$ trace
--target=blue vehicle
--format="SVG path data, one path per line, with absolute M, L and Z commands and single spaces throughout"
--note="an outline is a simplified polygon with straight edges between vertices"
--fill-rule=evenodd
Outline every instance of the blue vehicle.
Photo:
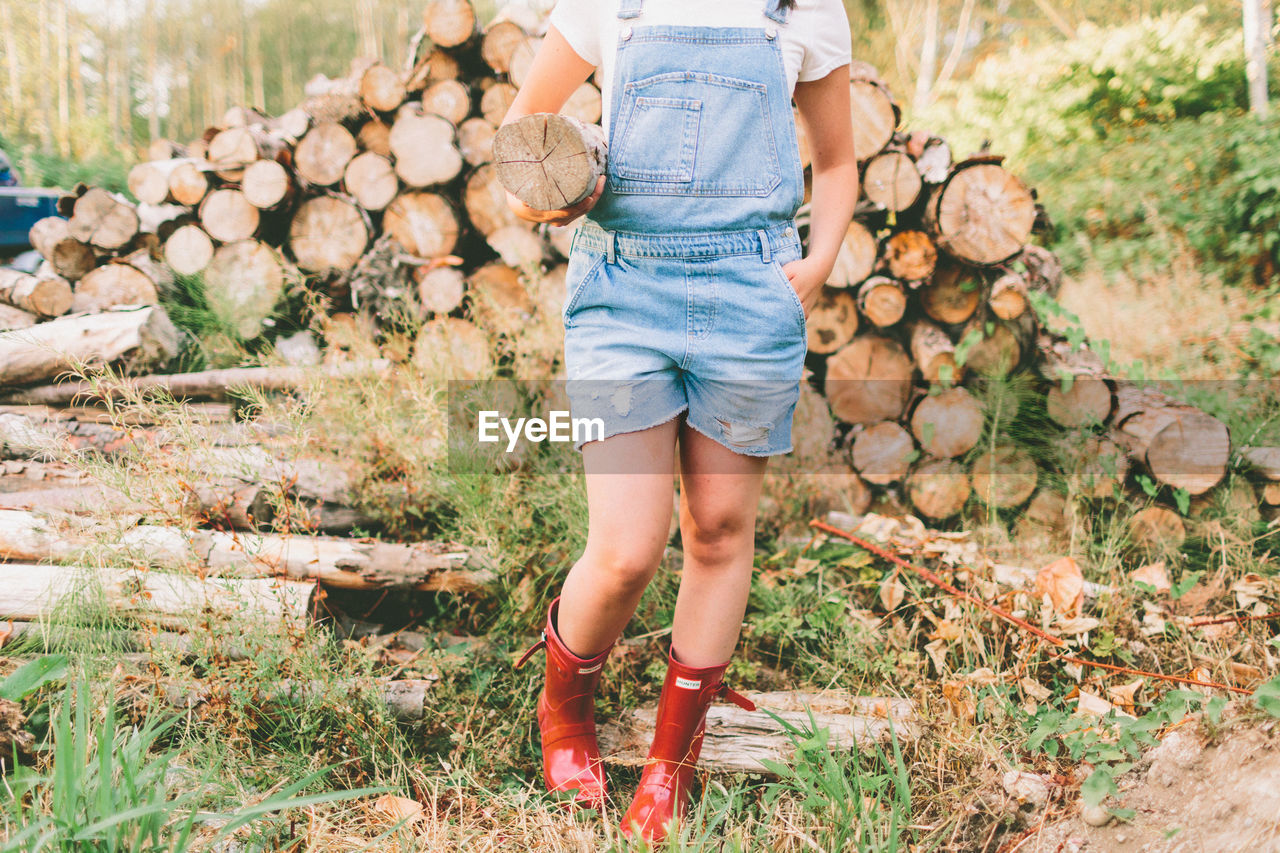
M 65 193 L 59 189 L 15 187 L 0 187 L 0 249 L 24 248 L 28 246 L 28 233 L 32 225 L 41 218 L 58 215 L 56 200 Z

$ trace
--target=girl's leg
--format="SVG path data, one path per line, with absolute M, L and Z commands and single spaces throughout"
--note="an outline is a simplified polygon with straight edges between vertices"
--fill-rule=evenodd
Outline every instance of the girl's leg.
M 680 435 L 681 459 L 681 490 L 680 523 L 684 562 L 674 619 L 672 645 L 683 663 L 694 668 L 721 665 L 731 657 L 738 639 L 752 579 L 755 519 L 767 459 L 735 453 L 686 425 Z
M 674 488 L 674 448 L 681 417 L 664 424 L 638 432 L 619 435 L 583 446 L 589 514 L 588 540 L 583 554 L 571 569 L 561 590 L 557 630 L 565 645 L 576 655 L 590 657 L 613 644 L 631 617 L 646 586 L 655 574 L 668 538 Z

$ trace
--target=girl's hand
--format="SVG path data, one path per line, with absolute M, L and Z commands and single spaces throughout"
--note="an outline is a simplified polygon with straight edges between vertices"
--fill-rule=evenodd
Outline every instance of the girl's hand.
M 593 208 L 602 194 L 607 179 L 602 175 L 591 195 L 571 207 L 554 210 L 540 210 L 529 206 L 509 192 L 506 193 L 508 206 L 519 218 L 538 223 L 547 223 L 558 226 L 566 225 Z
M 783 265 L 782 267 L 803 306 L 805 318 L 808 318 L 816 302 L 830 272 L 830 268 L 826 267 L 810 256 Z

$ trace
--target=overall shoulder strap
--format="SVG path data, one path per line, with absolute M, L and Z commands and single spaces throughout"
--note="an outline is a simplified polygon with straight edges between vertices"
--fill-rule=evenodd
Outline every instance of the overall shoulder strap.
M 642 11 L 643 0 L 621 0 L 619 10 L 617 16 L 620 19 L 633 19 L 639 17 Z
M 781 5 L 781 0 L 766 0 L 764 12 L 765 16 L 781 24 L 786 24 L 791 10 Z

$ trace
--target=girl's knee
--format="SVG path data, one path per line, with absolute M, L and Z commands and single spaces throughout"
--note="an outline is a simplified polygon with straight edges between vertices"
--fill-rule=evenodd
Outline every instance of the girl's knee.
M 631 549 L 611 547 L 593 547 L 589 545 L 581 560 L 588 566 L 593 582 L 606 586 L 615 594 L 625 596 L 643 591 L 655 574 L 661 559 L 661 553 L 639 548 Z
M 683 547 L 686 552 L 703 562 L 716 562 L 721 558 L 729 558 L 742 551 L 746 541 L 754 539 L 754 512 L 735 511 L 729 512 L 681 513 L 681 538 Z

